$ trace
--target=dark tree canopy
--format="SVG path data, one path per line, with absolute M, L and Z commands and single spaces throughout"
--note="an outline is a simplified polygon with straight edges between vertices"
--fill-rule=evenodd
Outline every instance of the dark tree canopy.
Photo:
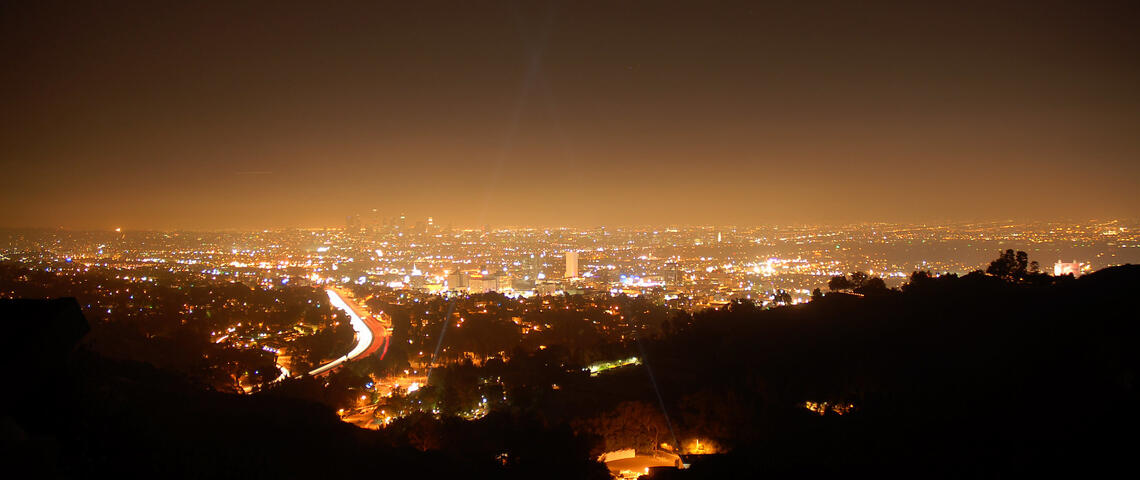
M 841 275 L 833 277 L 829 280 L 828 285 L 829 290 L 834 291 L 839 291 L 848 290 L 854 287 L 851 281 L 845 276 Z
M 1024 278 L 1028 272 L 1029 265 L 1027 252 L 1022 251 L 1015 251 L 1012 249 L 1008 249 L 997 258 L 991 262 L 985 271 L 988 274 L 996 276 L 1008 280 L 1016 280 Z

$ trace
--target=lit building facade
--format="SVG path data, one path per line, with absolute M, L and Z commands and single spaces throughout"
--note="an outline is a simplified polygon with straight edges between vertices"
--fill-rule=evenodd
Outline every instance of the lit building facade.
M 578 278 L 578 252 L 574 251 L 567 251 L 565 254 L 566 265 L 565 278 Z
M 1080 276 L 1085 265 L 1077 261 L 1067 262 L 1057 261 L 1054 266 L 1054 275 L 1057 276 L 1067 275 Z

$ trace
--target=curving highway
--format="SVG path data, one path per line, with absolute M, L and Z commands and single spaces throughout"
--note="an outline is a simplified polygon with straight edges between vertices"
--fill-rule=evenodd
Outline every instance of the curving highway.
M 357 343 L 347 354 L 318 367 L 307 374 L 312 375 L 321 375 L 347 362 L 357 358 L 365 357 L 383 349 L 381 359 L 386 352 L 388 343 L 388 338 L 385 326 L 354 302 L 335 288 L 327 288 L 326 292 L 333 307 L 342 309 L 349 315 L 352 328 L 356 333 Z
M 283 365 L 277 364 L 277 368 L 279 369 L 280 373 L 278 377 L 269 383 L 277 383 L 286 379 L 290 377 L 290 371 L 285 367 Z

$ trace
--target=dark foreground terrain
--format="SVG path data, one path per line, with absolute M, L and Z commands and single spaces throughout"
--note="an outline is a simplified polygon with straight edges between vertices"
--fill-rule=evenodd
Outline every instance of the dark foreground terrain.
M 865 292 L 865 296 L 829 295 L 805 305 L 762 311 L 741 308 L 695 315 L 692 323 L 657 345 L 649 355 L 665 392 L 685 392 L 690 402 L 678 401 L 678 415 L 692 417 L 731 449 L 730 453 L 700 462 L 681 474 L 687 478 L 710 478 L 731 473 L 812 474 L 826 475 L 859 473 L 892 476 L 1023 476 L 1031 474 L 1097 475 L 1131 467 L 1140 417 L 1136 374 L 1140 369 L 1140 309 L 1135 296 L 1140 286 L 1140 266 L 1112 267 L 1080 278 L 1037 276 L 1010 280 L 977 272 L 963 277 L 915 278 L 900 291 Z M 822 416 L 803 407 L 807 401 L 851 407 L 844 415 L 829 409 Z M 727 429 L 710 415 L 734 419 Z
M 734 478 L 756 474 L 779 477 L 836 475 L 1021 477 L 1032 474 L 1102 475 L 1129 466 L 1137 444 L 1138 302 L 1140 266 L 1109 268 L 1077 279 L 1048 277 L 1006 278 L 978 273 L 963 277 L 915 278 L 901 289 L 830 294 L 803 305 L 762 310 L 746 303 L 671 320 L 663 335 L 640 344 L 661 396 L 650 390 L 635 395 L 664 406 L 677 437 L 698 436 L 716 444 L 721 454 L 693 458 L 689 470 L 655 472 L 655 477 Z M 585 389 L 563 388 L 557 392 L 565 410 L 495 412 L 476 422 L 443 421 L 444 428 L 405 431 L 412 436 L 428 431 L 443 438 L 426 452 L 408 445 L 423 444 L 341 423 L 330 407 L 268 393 L 248 396 L 216 392 L 150 365 L 111 359 L 91 352 L 81 344 L 88 327 L 77 305 L 69 299 L 4 301 L 0 307 L 4 328 L 2 353 L 7 372 L 0 437 L 8 464 L 32 468 L 42 476 L 89 477 L 98 474 L 159 475 L 166 477 L 231 477 L 324 478 L 350 474 L 411 475 L 423 478 L 605 478 L 605 469 L 592 459 L 603 440 L 570 430 L 578 411 L 609 408 Z M 651 388 L 643 369 L 598 379 L 623 384 L 625 389 Z

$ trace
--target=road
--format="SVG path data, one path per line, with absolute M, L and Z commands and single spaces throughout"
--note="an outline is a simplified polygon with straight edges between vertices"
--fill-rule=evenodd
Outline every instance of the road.
M 346 292 L 334 287 L 325 290 L 333 307 L 342 309 L 349 315 L 352 328 L 356 332 L 357 344 L 345 355 L 327 363 L 309 372 L 309 375 L 319 375 L 324 374 L 342 364 L 357 358 L 363 358 L 380 351 L 381 358 L 386 354 L 389 339 L 385 325 L 374 316 L 354 302 Z

